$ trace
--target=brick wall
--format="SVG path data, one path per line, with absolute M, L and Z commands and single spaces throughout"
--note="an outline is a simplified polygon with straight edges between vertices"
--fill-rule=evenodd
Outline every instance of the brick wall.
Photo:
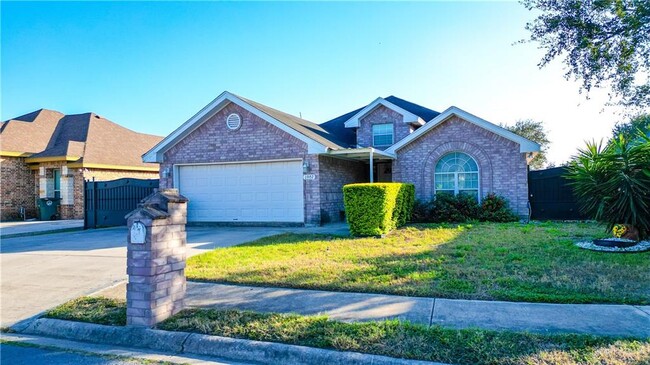
M 325 156 L 319 156 L 320 182 L 319 180 L 320 192 L 321 222 L 324 223 L 340 221 L 340 212 L 344 210 L 342 187 L 347 184 L 367 181 L 368 171 L 368 165 L 359 162 L 337 159 Z
M 318 167 L 319 162 L 317 156 L 307 154 L 307 145 L 303 142 L 235 104 L 231 103 L 213 116 L 165 153 L 161 165 L 160 188 L 173 188 L 173 165 L 187 163 L 209 163 L 272 160 L 279 159 L 299 158 L 309 162 L 311 169 L 310 173 L 316 174 L 316 180 L 304 180 L 305 222 L 309 224 L 320 224 L 320 201 Z M 224 122 L 230 113 L 238 113 L 243 121 L 240 128 L 234 131 L 227 128 Z M 164 177 L 162 171 L 169 171 L 168 175 Z
M 37 216 L 35 194 L 36 190 L 34 178 L 35 174 L 25 162 L 25 158 L 11 157 L 0 157 L 0 220 L 4 221 L 7 220 L 19 219 L 19 215 L 20 207 L 25 207 L 27 218 L 33 218 Z
M 403 116 L 400 114 L 380 104 L 376 109 L 361 119 L 357 131 L 357 145 L 364 147 L 373 147 L 372 129 L 372 125 L 378 124 L 393 123 L 394 144 L 411 133 L 411 127 L 408 123 L 403 123 Z M 377 147 L 382 150 L 383 150 L 390 146 Z
M 393 181 L 410 182 L 416 185 L 416 199 L 427 200 L 432 199 L 434 192 L 434 172 L 435 166 L 439 159 L 449 152 L 463 152 L 473 157 L 479 165 L 481 197 L 485 195 L 491 191 L 508 199 L 511 207 L 516 213 L 523 216 L 528 214 L 527 204 L 528 198 L 527 173 L 527 166 L 525 155 L 519 152 L 518 144 L 495 134 L 457 117 L 453 117 L 406 146 L 397 152 L 398 158 L 393 164 Z

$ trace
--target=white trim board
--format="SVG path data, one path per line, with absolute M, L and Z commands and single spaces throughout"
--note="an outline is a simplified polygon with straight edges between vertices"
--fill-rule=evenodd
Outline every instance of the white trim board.
M 142 156 L 143 162 L 158 163 L 163 162 L 162 159 L 164 153 L 179 142 L 197 128 L 230 103 L 233 103 L 248 111 L 292 136 L 306 143 L 308 147 L 308 153 L 324 153 L 329 149 L 322 144 L 300 133 L 292 128 L 254 107 L 242 100 L 234 94 L 225 91 L 175 130 Z
M 402 115 L 404 123 L 413 123 L 421 125 L 424 125 L 424 121 L 418 116 L 386 100 L 380 97 L 379 97 L 358 112 L 345 122 L 344 124 L 346 128 L 358 128 L 360 124 L 360 120 L 379 106 L 382 105 Z
M 462 119 L 507 139 L 519 144 L 521 153 L 536 152 L 540 152 L 540 145 L 505 129 L 467 112 L 455 106 L 451 106 L 436 117 L 421 127 L 386 150 L 386 152 L 395 153 L 400 149 L 406 145 L 417 139 L 429 131 L 447 120 L 453 116 L 456 116 Z

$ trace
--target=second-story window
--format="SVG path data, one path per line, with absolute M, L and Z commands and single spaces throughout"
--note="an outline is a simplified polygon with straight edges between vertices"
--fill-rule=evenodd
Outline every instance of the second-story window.
M 372 126 L 373 140 L 373 146 L 389 146 L 393 144 L 393 123 L 387 123 L 385 124 L 376 124 Z

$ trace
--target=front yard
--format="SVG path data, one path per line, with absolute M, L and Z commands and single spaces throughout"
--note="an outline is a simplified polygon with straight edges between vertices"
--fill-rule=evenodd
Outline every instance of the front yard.
M 317 235 L 282 234 L 242 245 L 218 249 L 189 259 L 186 272 L 188 279 L 214 282 L 360 292 L 369 292 L 416 296 L 494 300 L 569 303 L 611 303 L 650 304 L 650 252 L 631 254 L 614 254 L 588 251 L 577 248 L 573 243 L 578 240 L 587 240 L 605 235 L 604 228 L 593 223 L 535 223 L 531 224 L 509 223 L 480 223 L 463 225 L 414 225 L 400 229 L 383 238 L 347 238 Z

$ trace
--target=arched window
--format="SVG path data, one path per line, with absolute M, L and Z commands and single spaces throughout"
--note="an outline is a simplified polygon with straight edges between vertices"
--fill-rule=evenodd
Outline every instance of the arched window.
M 452 152 L 442 157 L 436 165 L 434 177 L 434 181 L 435 193 L 447 193 L 455 195 L 462 194 L 468 194 L 479 199 L 479 171 L 478 166 L 475 160 L 467 154 L 459 152 Z

